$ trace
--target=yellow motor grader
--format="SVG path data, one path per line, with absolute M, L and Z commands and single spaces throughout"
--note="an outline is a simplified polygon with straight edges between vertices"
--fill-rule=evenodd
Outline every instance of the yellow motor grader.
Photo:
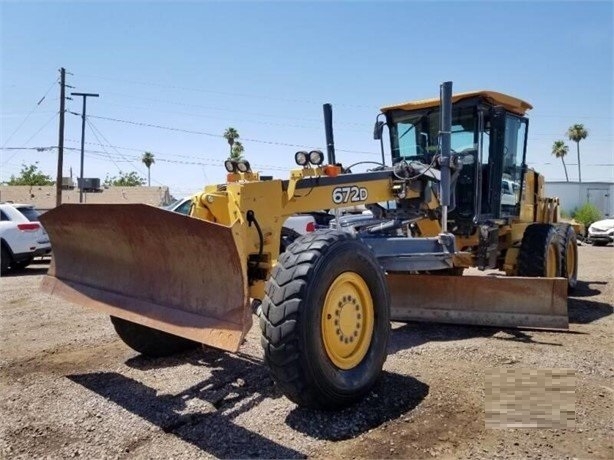
M 331 105 L 324 106 L 328 160 L 321 151 L 296 152 L 297 167 L 286 181 L 261 177 L 245 162 L 226 161 L 227 183 L 207 186 L 194 197 L 189 217 L 146 205 L 91 205 L 65 204 L 41 216 L 53 245 L 53 260 L 42 288 L 50 293 L 109 314 L 120 338 L 136 351 L 152 356 L 166 355 L 202 344 L 233 352 L 237 351 L 252 323 L 252 305 L 257 303 L 265 361 L 279 387 L 290 399 L 303 406 L 334 408 L 349 405 L 364 396 L 376 381 L 385 360 L 391 321 L 430 321 L 510 327 L 567 328 L 567 292 L 577 281 L 577 246 L 574 227 L 558 222 L 558 199 L 543 196 L 543 177 L 525 165 L 528 124 L 525 114 L 531 105 L 519 99 L 493 91 L 478 91 L 452 95 L 452 82 L 441 84 L 440 97 L 384 107 L 375 122 L 374 137 L 382 145 L 382 159 L 364 172 L 351 172 L 360 164 L 343 166 L 335 161 Z M 327 227 L 290 240 L 282 225 L 289 215 L 325 210 L 334 215 Z M 460 276 L 469 267 L 499 270 L 499 276 Z M 364 213 L 344 216 L 340 210 L 363 205 Z M 389 137 L 389 161 L 384 156 L 384 132 Z

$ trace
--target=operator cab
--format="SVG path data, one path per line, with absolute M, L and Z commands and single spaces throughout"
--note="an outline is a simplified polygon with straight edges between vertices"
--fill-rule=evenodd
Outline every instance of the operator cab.
M 526 102 L 504 94 L 491 91 L 477 91 L 453 95 L 451 142 L 452 155 L 457 155 L 464 165 L 452 185 L 455 193 L 455 205 L 448 215 L 455 233 L 464 234 L 471 233 L 477 224 L 494 219 L 516 218 L 520 212 L 520 203 L 524 177 L 528 121 L 524 113 L 533 107 Z M 440 117 L 440 99 L 430 99 L 385 107 L 382 111 L 389 129 L 392 163 L 407 162 L 420 162 L 437 169 L 436 158 L 438 148 Z M 383 123 L 376 124 L 375 137 L 381 139 Z

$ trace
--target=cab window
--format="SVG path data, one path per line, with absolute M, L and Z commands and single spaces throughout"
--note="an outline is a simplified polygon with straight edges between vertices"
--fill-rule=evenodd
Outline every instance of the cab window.
M 506 118 L 503 159 L 502 189 L 501 210 L 502 215 L 513 214 L 520 200 L 520 189 L 522 178 L 525 140 L 527 129 L 527 120 L 510 114 L 507 114 Z

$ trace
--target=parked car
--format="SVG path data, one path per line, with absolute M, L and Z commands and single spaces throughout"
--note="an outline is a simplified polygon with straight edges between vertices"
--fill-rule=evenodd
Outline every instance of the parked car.
M 609 243 L 614 242 L 614 219 L 610 218 L 611 219 L 606 219 L 595 222 L 589 226 L 588 233 L 589 241 L 595 246 L 601 246 L 606 245 Z
M 31 264 L 35 257 L 46 255 L 51 252 L 51 245 L 48 235 L 38 220 L 40 215 L 32 205 L 24 204 L 0 203 L 0 239 L 1 251 L 0 258 L 2 274 L 11 269 L 22 269 Z
M 181 199 L 174 201 L 168 205 L 161 207 L 164 209 L 182 214 L 189 215 L 192 203 L 192 197 L 186 197 Z
M 519 200 L 520 185 L 516 182 L 507 179 L 503 179 L 502 182 L 501 201 L 501 205 L 506 206 L 510 206 L 515 207 Z

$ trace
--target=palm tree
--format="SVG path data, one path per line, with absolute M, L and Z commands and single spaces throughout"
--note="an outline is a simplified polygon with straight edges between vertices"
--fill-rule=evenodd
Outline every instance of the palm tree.
M 148 186 L 150 186 L 150 169 L 151 165 L 155 163 L 154 155 L 151 152 L 145 151 L 142 157 L 142 162 L 144 163 L 148 170 Z
M 565 144 L 563 140 L 558 140 L 553 143 L 552 149 L 552 153 L 556 158 L 560 158 L 563 164 L 566 178 L 566 181 L 569 182 L 568 174 L 565 163 L 564 158 L 568 153 L 569 149 L 567 145 Z
M 230 157 L 232 157 L 233 151 L 233 143 L 234 145 L 236 139 L 240 138 L 239 134 L 235 128 L 230 127 L 225 130 L 223 136 L 227 141 L 229 145 L 230 149 Z
M 231 149 L 231 152 L 230 159 L 237 161 L 241 160 L 243 157 L 244 148 L 241 142 L 239 141 L 234 141 L 234 143 Z
M 583 124 L 575 124 L 569 128 L 567 132 L 567 135 L 570 140 L 576 142 L 577 146 L 578 171 L 579 175 L 579 182 L 581 182 L 581 174 L 580 153 L 579 144 L 581 140 L 585 139 L 588 135 L 588 131 L 584 128 Z

